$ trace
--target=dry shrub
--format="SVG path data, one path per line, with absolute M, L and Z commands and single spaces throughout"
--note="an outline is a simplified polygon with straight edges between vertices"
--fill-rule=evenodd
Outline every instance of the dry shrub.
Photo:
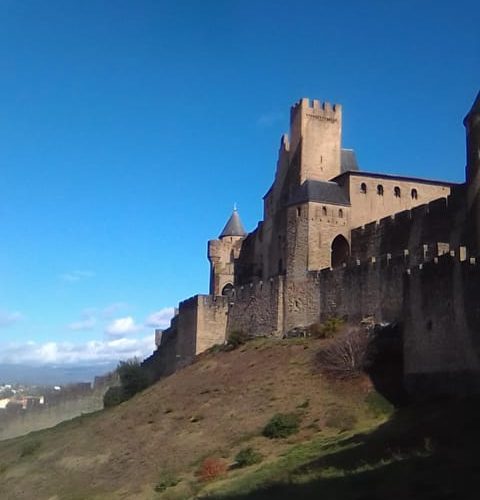
M 222 476 L 226 474 L 227 469 L 227 465 L 225 461 L 221 459 L 211 457 L 207 457 L 202 463 L 198 472 L 198 475 L 201 481 L 210 481 Z
M 340 379 L 355 377 L 362 373 L 368 364 L 369 350 L 369 337 L 367 332 L 363 329 L 351 329 L 337 336 L 329 341 L 326 345 L 321 348 L 317 354 L 316 362 L 321 371 Z
M 344 320 L 340 318 L 334 316 L 329 318 L 322 322 L 317 322 L 312 324 L 307 327 L 307 336 L 310 336 L 314 338 L 324 339 L 327 338 L 332 338 L 341 332 L 343 328 L 344 324 Z

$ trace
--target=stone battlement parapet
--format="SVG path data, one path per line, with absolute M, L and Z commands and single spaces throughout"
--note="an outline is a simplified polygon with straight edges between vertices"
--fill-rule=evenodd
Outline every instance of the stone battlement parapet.
M 299 110 L 303 110 L 308 113 L 310 112 L 317 116 L 334 117 L 336 114 L 341 112 L 342 107 L 338 104 L 332 104 L 326 101 L 322 102 L 315 99 L 311 100 L 308 98 L 302 98 L 294 104 L 291 108 L 291 116 L 293 117 Z

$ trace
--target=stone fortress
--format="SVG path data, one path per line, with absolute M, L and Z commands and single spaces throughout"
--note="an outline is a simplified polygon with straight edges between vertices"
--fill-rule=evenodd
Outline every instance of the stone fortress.
M 157 351 L 143 363 L 154 370 L 157 377 L 168 375 L 213 345 L 223 343 L 230 332 L 240 330 L 256 336 L 282 336 L 294 328 L 305 327 L 328 317 L 337 316 L 356 322 L 368 316 L 378 323 L 399 322 L 402 326 L 405 386 L 411 391 L 470 392 L 480 389 L 480 198 L 480 92 L 464 121 L 467 134 L 466 182 L 461 184 L 418 178 L 364 172 L 359 169 L 354 151 L 342 147 L 342 106 L 302 99 L 291 108 L 290 134 L 282 136 L 273 184 L 264 196 L 264 214 L 256 229 L 247 234 L 235 209 L 218 239 L 208 241 L 208 257 L 211 265 L 210 295 L 197 295 L 180 303 L 170 328 L 158 335 Z

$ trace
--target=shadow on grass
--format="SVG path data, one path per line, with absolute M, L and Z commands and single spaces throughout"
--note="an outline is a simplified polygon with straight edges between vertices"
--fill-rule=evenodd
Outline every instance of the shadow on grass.
M 332 452 L 284 473 L 283 477 L 274 479 L 262 488 L 248 493 L 209 496 L 218 500 L 269 499 L 281 500 L 285 499 L 360 500 L 399 500 L 426 499 L 431 500 L 476 499 L 480 498 L 480 486 L 477 479 L 480 473 L 480 462 L 478 454 L 480 441 L 480 399 L 442 401 L 400 410 L 388 421 L 372 433 L 353 437 L 339 442 L 342 449 Z

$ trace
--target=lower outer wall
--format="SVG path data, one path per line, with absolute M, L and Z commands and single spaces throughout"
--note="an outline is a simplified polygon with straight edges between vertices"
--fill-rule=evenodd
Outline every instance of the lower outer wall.
M 346 317 L 352 322 L 371 315 L 376 323 L 403 321 L 405 383 L 410 393 L 419 397 L 434 394 L 464 394 L 480 391 L 480 309 L 478 305 L 480 294 L 480 265 L 468 260 L 462 262 L 455 256 L 446 255 L 419 265 L 411 265 L 406 257 L 381 258 L 349 267 L 309 274 L 310 292 L 316 289 L 318 296 L 317 315 Z M 236 290 L 236 295 L 233 301 L 225 297 L 197 296 L 182 303 L 176 325 L 172 332 L 165 334 L 156 358 L 163 376 L 191 361 L 196 354 L 216 343 L 223 343 L 226 332 L 238 330 L 255 335 L 281 335 L 289 316 L 285 279 L 281 276 L 266 283 L 259 282 Z M 146 364 L 155 365 L 154 361 L 146 360 Z
M 254 336 L 280 336 L 283 332 L 283 312 L 284 290 L 284 276 L 278 276 L 265 282 L 259 281 L 250 285 L 241 286 L 235 288 L 235 295 L 231 302 L 228 314 L 227 332 L 241 331 Z
M 480 313 L 478 302 L 480 295 L 480 267 L 474 262 L 462 261 L 448 256 L 439 259 L 437 263 L 431 262 L 411 270 L 410 274 L 405 277 L 404 312 L 405 321 L 404 334 L 405 382 L 410 392 L 416 394 L 425 394 L 440 393 L 461 395 L 480 392 Z

